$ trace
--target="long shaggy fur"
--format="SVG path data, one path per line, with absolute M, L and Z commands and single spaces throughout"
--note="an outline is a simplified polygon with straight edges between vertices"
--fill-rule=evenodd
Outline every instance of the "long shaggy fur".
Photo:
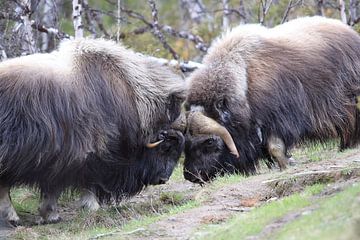
M 61 43 L 59 50 L 49 54 L 37 54 L 8 60 L 0 64 L 0 182 L 10 186 L 22 184 L 39 186 L 42 191 L 60 191 L 69 186 L 93 188 L 98 192 L 106 192 L 108 198 L 111 191 L 115 191 L 116 196 L 133 194 L 149 183 L 153 174 L 158 174 L 151 165 L 156 164 L 156 158 L 165 158 L 156 150 L 146 150 L 145 144 L 156 139 L 160 130 L 169 128 L 170 124 L 180 114 L 180 105 L 184 92 L 183 80 L 170 70 L 110 41 L 82 39 Z M 176 153 L 166 158 L 178 158 L 180 153 Z M 173 148 L 181 152 L 179 143 Z
M 217 168 L 225 169 L 227 165 L 236 166 L 237 172 L 250 173 L 255 171 L 258 158 L 268 154 L 264 150 L 269 136 L 273 135 L 283 139 L 287 148 L 304 139 L 317 139 L 322 141 L 326 139 L 340 137 L 342 149 L 354 146 L 360 141 L 360 123 L 359 112 L 356 106 L 356 97 L 359 93 L 360 81 L 360 38 L 356 32 L 339 21 L 318 17 L 307 17 L 294 20 L 271 29 L 258 25 L 248 25 L 240 26 L 227 33 L 214 43 L 204 59 L 205 67 L 195 72 L 189 79 L 187 106 L 202 106 L 205 113 L 226 127 L 234 139 L 240 154 L 240 160 L 234 159 L 225 147 L 221 155 L 216 161 Z M 187 155 L 191 156 L 191 152 L 187 151 Z M 190 157 L 188 165 L 193 161 Z M 240 161 L 244 164 L 235 162 Z

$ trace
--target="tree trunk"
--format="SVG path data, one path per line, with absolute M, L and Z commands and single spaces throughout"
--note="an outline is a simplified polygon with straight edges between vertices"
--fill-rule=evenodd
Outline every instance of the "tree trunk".
M 339 0 L 339 4 L 340 10 L 341 21 L 346 24 L 347 24 L 347 19 L 345 9 L 345 4 L 344 0 Z
M 53 0 L 44 0 L 43 7 L 43 15 L 42 22 L 43 20 L 43 25 L 48 27 L 57 28 L 57 21 L 56 2 Z M 55 37 L 53 33 L 54 32 L 49 31 L 46 33 L 42 33 L 41 36 L 42 40 L 41 49 L 42 52 L 51 52 L 55 47 Z
M 357 12 L 357 6 L 359 5 L 359 1 L 357 0 L 350 0 L 349 8 L 350 24 L 350 25 L 354 25 L 355 21 L 359 21 L 356 19 L 358 19 Z
M 0 62 L 6 59 L 7 59 L 7 54 L 6 54 L 5 50 L 1 44 L 0 46 Z
M 199 24 L 205 19 L 206 15 L 206 12 L 204 4 L 203 5 L 202 0 L 181 0 L 181 9 L 183 9 L 186 11 L 183 17 L 184 20 L 190 18 L 192 22 L 196 22 L 194 23 Z
M 22 11 L 21 20 L 22 18 L 22 30 L 23 36 L 24 38 L 22 42 L 22 46 L 23 54 L 32 54 L 36 52 L 36 49 L 35 42 L 32 30 L 31 22 L 30 18 L 32 6 L 31 5 L 31 0 L 22 0 L 21 3 L 24 8 Z
M 316 15 L 323 16 L 325 16 L 324 7 L 324 1 L 322 0 L 318 0 L 317 2 L 316 11 Z
M 222 0 L 223 10 L 223 19 L 222 26 L 223 30 L 225 30 L 229 28 L 230 21 L 229 18 L 229 0 Z
M 239 3 L 239 13 L 241 14 L 240 19 L 240 24 L 243 24 L 247 23 L 247 16 L 244 3 L 244 0 L 240 0 Z
M 81 18 L 82 12 L 82 1 L 80 0 L 74 0 L 72 1 L 73 13 L 73 22 L 75 33 L 75 38 L 81 38 L 83 37 L 83 33 L 82 16 Z

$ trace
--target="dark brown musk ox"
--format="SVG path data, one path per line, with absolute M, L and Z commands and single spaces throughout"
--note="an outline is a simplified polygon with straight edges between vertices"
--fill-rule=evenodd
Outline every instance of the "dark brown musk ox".
M 320 17 L 303 17 L 272 28 L 268 28 L 253 24 L 239 26 L 226 34 L 213 44 L 203 61 L 204 67 L 195 71 L 187 81 L 188 93 L 185 106 L 189 110 L 185 148 L 185 158 L 184 175 L 186 179 L 195 182 L 204 182 L 224 173 L 239 173 L 247 175 L 255 173 L 258 165 L 258 159 L 265 158 L 271 164 L 277 161 L 281 168 L 285 168 L 288 160 L 287 150 L 295 144 L 307 140 L 317 140 L 324 141 L 331 138 L 340 138 L 340 150 L 355 146 L 360 141 L 359 111 L 356 107 L 360 84 L 360 37 L 353 29 L 337 20 Z
M 0 63 L 0 217 L 16 224 L 19 219 L 12 205 L 9 194 L 11 188 L 20 185 L 34 186 L 40 190 L 42 201 L 39 208 L 40 215 L 45 222 L 55 222 L 61 220 L 57 211 L 57 199 L 65 189 L 81 189 L 88 194 L 84 197 L 85 204 L 98 204 L 89 202 L 94 194 L 100 201 L 117 200 L 136 194 L 148 185 L 161 184 L 168 180 L 177 162 L 184 147 L 184 138 L 174 121 L 178 118 L 185 95 L 185 81 L 170 69 L 113 42 L 100 39 L 95 40 L 83 39 L 63 42 L 58 50 L 48 54 L 37 54 L 11 59 Z

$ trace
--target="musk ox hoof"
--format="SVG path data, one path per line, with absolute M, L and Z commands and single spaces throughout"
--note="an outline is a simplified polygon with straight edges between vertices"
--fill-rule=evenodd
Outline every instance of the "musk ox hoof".
M 297 163 L 295 159 L 291 157 L 288 159 L 288 162 L 289 166 L 293 166 L 297 165 Z
M 96 197 L 91 191 L 87 190 L 83 190 L 82 193 L 81 198 L 80 198 L 78 203 L 79 207 L 86 209 L 90 211 L 97 211 L 100 207 L 100 206 Z
M 6 207 L 2 213 L 1 212 L 0 216 L 2 216 L 4 220 L 8 222 L 10 225 L 15 227 L 19 225 L 20 223 L 20 219 L 12 206 L 8 207 Z
M 8 220 L 9 224 L 13 227 L 16 227 L 20 225 L 20 219 L 16 220 Z
M 51 215 L 50 213 L 46 219 L 45 219 L 42 217 L 35 222 L 39 225 L 48 224 L 54 224 L 60 222 L 62 220 L 58 213 L 51 213 Z

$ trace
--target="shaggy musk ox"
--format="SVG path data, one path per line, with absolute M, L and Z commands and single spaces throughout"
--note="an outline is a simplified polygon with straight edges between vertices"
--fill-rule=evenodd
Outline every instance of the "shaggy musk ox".
M 193 73 L 188 82 L 188 93 L 185 106 L 190 110 L 188 117 L 188 134 L 186 138 L 184 177 L 193 182 L 208 181 L 216 175 L 226 172 L 236 172 L 244 174 L 255 173 L 259 158 L 268 158 L 269 164 L 276 160 L 283 169 L 288 161 L 287 149 L 297 143 L 306 139 L 323 141 L 330 138 L 340 138 L 340 150 L 356 145 L 360 139 L 359 112 L 356 107 L 360 84 L 360 37 L 356 32 L 339 21 L 318 17 L 307 17 L 294 20 L 270 29 L 257 25 L 245 25 L 237 27 L 220 38 L 210 49 L 203 62 L 205 66 Z
M 68 188 L 75 189 L 83 189 L 87 194 L 84 198 L 84 204 L 98 204 L 90 202 L 93 192 L 101 201 L 116 200 L 138 193 L 146 185 L 163 183 L 168 180 L 184 147 L 184 138 L 174 122 L 179 117 L 181 104 L 184 99 L 184 81 L 169 69 L 110 41 L 85 39 L 63 42 L 58 51 L 47 54 L 37 54 L 13 59 L 0 63 L 0 216 L 15 223 L 19 219 L 11 203 L 9 192 L 11 187 L 23 184 L 38 187 L 41 192 L 42 203 L 38 209 L 43 221 L 55 222 L 60 219 L 56 209 L 56 202 L 61 192 Z

